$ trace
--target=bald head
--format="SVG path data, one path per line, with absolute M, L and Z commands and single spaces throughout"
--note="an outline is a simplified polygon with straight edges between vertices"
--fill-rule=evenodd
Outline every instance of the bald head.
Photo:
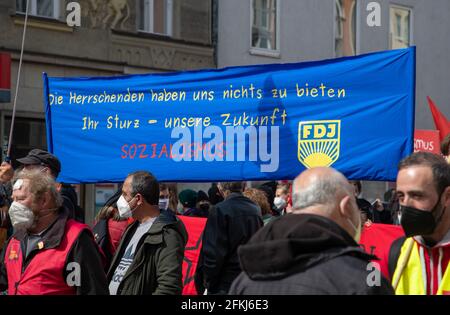
M 313 206 L 328 206 L 329 209 L 334 206 L 346 195 L 353 196 L 353 190 L 347 179 L 339 172 L 331 168 L 321 167 L 309 169 L 303 172 L 294 180 L 293 189 L 293 208 L 299 210 Z
M 331 219 L 339 225 L 358 241 L 361 223 L 359 211 L 357 206 L 353 188 L 343 174 L 331 168 L 322 167 L 309 169 L 300 174 L 294 181 L 293 186 L 293 213 L 302 214 L 302 213 L 319 215 Z

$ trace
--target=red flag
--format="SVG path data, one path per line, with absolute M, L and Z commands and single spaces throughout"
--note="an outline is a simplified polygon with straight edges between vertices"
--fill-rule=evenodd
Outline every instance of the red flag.
M 440 132 L 440 142 L 444 139 L 446 135 L 450 133 L 450 121 L 448 121 L 444 114 L 441 113 L 438 108 L 429 96 L 427 96 L 428 101 L 431 112 L 432 113 L 434 122 L 436 127 Z
M 381 224 L 373 224 L 369 225 L 365 225 L 362 231 L 360 242 L 360 246 L 369 254 L 374 255 L 381 260 L 376 261 L 379 265 L 381 271 L 384 276 L 389 279 L 388 262 L 390 248 L 393 242 L 400 237 L 404 236 L 404 232 L 401 226 Z
M 11 58 L 9 54 L 1 53 L 0 54 L 0 103 L 5 102 L 10 102 L 10 95 L 11 75 Z
M 182 295 L 195 295 L 200 294 L 196 290 L 194 279 L 195 273 L 197 266 L 202 245 L 202 239 L 203 231 L 205 227 L 207 219 L 206 218 L 190 217 L 181 215 L 177 217 L 179 217 L 184 224 L 188 233 L 188 242 L 185 248 L 185 254 L 182 267 L 183 271 L 183 288 Z

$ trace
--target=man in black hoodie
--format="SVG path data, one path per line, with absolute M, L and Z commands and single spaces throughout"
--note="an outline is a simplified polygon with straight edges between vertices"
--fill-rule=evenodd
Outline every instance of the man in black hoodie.
M 249 199 L 242 194 L 244 187 L 242 182 L 223 182 L 218 185 L 220 193 L 224 196 L 224 200 L 213 207 L 210 211 L 203 235 L 202 247 L 197 272 L 197 283 L 202 279 L 203 283 L 197 284 L 199 288 L 202 286 L 207 289 L 208 294 L 213 294 L 222 295 L 227 293 L 233 281 L 239 274 L 241 270 L 237 253 L 238 246 L 246 243 L 257 230 L 263 226 L 261 214 L 261 209 Z
M 229 293 L 237 295 L 292 294 L 393 294 L 393 290 L 388 281 L 371 268 L 367 268 L 371 260 L 375 258 L 363 252 L 358 245 L 361 228 L 359 212 L 351 185 L 342 174 L 331 168 L 316 168 L 305 171 L 294 180 L 293 192 L 293 213 L 276 219 L 254 235 L 248 243 L 240 247 L 238 251 L 241 265 L 243 271 L 233 283 Z

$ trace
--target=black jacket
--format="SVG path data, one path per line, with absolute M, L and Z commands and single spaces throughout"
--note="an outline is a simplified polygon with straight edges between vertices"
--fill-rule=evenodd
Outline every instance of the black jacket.
M 201 277 L 205 286 L 210 294 L 226 294 L 233 281 L 239 274 L 241 270 L 237 253 L 238 246 L 246 243 L 263 225 L 259 207 L 246 197 L 241 194 L 235 193 L 231 193 L 224 201 L 211 208 L 205 228 L 203 236 L 203 245 L 200 260 L 201 266 L 196 270 L 202 273 Z
M 138 243 L 132 262 L 125 274 L 117 290 L 117 295 L 148 295 L 152 294 L 173 295 L 181 294 L 183 286 L 182 283 L 182 266 L 184 255 L 184 249 L 187 243 L 188 236 L 183 223 L 171 211 L 161 210 L 161 214 L 155 221 L 150 228 L 148 232 L 144 234 Z M 108 282 L 110 282 L 116 269 L 120 262 L 127 246 L 138 226 L 140 222 L 136 221 L 127 228 L 122 238 L 119 246 L 111 264 L 108 274 Z
M 209 214 L 209 207 L 207 208 L 201 207 L 203 208 L 191 208 L 186 211 L 183 215 L 193 217 L 198 217 L 207 218 Z
M 62 184 L 61 192 L 60 192 L 63 199 L 63 203 L 64 207 L 68 209 L 70 213 L 70 218 L 71 218 L 79 222 L 84 223 L 85 221 L 85 216 L 84 211 L 78 204 L 77 195 L 75 190 L 72 185 L 66 184 Z
M 94 233 L 94 238 L 97 244 L 102 251 L 104 256 L 104 261 L 105 271 L 106 273 L 109 269 L 111 262 L 112 258 L 113 258 L 110 250 L 109 249 L 110 241 L 108 233 L 108 220 L 106 219 L 100 219 L 95 225 L 92 229 L 93 235 Z
M 67 264 L 74 262 L 80 264 L 80 285 L 77 289 L 77 294 L 82 295 L 97 295 L 101 294 L 105 295 L 109 293 L 107 286 L 106 277 L 103 267 L 102 257 L 90 231 L 82 231 L 79 236 L 68 255 Z M 51 226 L 43 236 L 43 241 L 45 245 L 44 250 L 48 248 L 55 248 L 59 246 L 64 234 L 66 223 L 69 217 L 68 209 L 61 208 L 58 218 Z M 7 290 L 8 284 L 8 280 L 4 260 L 7 245 L 6 244 L 0 256 L 0 292 Z M 15 232 L 14 237 L 21 241 L 22 249 L 26 248 L 27 236 L 25 232 Z M 24 267 L 27 267 L 37 253 L 38 249 L 31 251 L 24 261 Z M 71 271 L 71 268 L 64 268 L 65 272 L 62 276 L 66 279 Z
M 252 238 L 248 244 L 239 248 L 239 255 L 243 271 L 234 282 L 229 293 L 238 295 L 311 294 L 394 294 L 392 287 L 385 279 L 381 277 L 380 286 L 369 286 L 366 279 L 373 280 L 369 275 L 372 270 L 367 271 L 368 262 L 376 257 L 365 254 L 350 235 L 334 222 L 324 217 L 307 214 L 288 214 L 269 223 Z

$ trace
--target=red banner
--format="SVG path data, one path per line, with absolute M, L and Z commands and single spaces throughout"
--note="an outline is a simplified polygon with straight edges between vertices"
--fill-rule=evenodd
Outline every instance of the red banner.
M 439 131 L 435 130 L 415 130 L 414 137 L 414 152 L 429 152 L 437 154 L 440 154 L 440 135 Z
M 9 54 L 1 53 L 0 54 L 0 103 L 3 102 L 10 102 L 10 95 L 11 75 L 11 59 Z
M 188 233 L 188 240 L 187 244 L 185 248 L 185 254 L 182 267 L 183 271 L 183 288 L 182 295 L 199 295 L 195 287 L 194 278 L 202 245 L 202 241 L 203 231 L 205 227 L 207 219 L 203 218 L 184 216 L 178 216 L 184 224 Z
M 375 261 L 380 264 L 380 269 L 383 275 L 387 278 L 389 278 L 388 267 L 388 263 L 389 251 L 392 244 L 395 240 L 405 235 L 401 226 L 381 224 L 372 224 L 368 226 L 364 226 L 361 236 L 360 243 L 361 247 L 369 254 L 374 255 L 381 260 Z

